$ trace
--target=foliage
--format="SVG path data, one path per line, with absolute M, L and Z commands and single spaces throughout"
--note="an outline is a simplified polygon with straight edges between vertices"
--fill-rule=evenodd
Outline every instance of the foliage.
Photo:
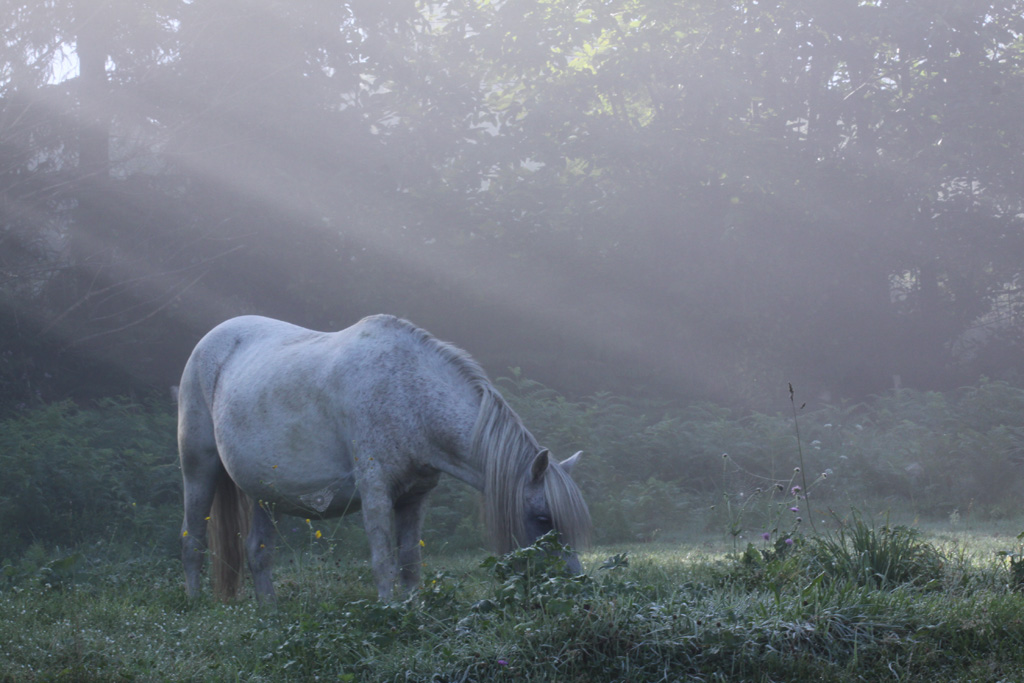
M 554 614 L 567 613 L 578 607 L 586 608 L 586 599 L 593 594 L 590 579 L 586 575 L 568 576 L 564 554 L 570 550 L 558 542 L 557 532 L 552 531 L 539 538 L 530 546 L 515 550 L 500 558 L 490 557 L 480 565 L 491 573 L 497 584 L 493 601 L 482 601 L 473 607 L 483 614 L 497 607 L 518 609 L 524 606 L 539 608 Z
M 480 502 L 481 494 L 462 482 L 450 477 L 442 477 L 438 486 L 431 494 L 427 504 L 423 532 L 423 539 L 432 552 L 436 551 L 448 553 L 466 550 L 478 550 L 486 546 L 486 542 Z
M 901 388 L 862 403 L 827 406 L 799 414 L 805 473 L 801 471 L 791 415 L 742 414 L 703 402 L 683 408 L 602 394 L 574 403 L 538 383 L 515 374 L 500 381 L 509 400 L 545 445 L 564 455 L 582 448 L 583 460 L 577 475 L 591 504 L 598 541 L 688 537 L 702 532 L 727 530 L 737 541 L 769 533 L 773 543 L 779 534 L 793 534 L 799 517 L 807 527 L 806 496 L 810 496 L 819 517 L 829 509 L 871 506 L 933 518 L 1003 518 L 1014 514 L 1016 493 L 1024 477 L 1021 436 L 1024 432 L 1024 393 L 1005 382 L 984 379 L 955 393 L 921 392 Z
M 519 364 L 565 393 L 648 391 L 775 411 L 775 388 L 790 379 L 813 394 L 866 397 L 894 384 L 948 390 L 983 373 L 1010 380 L 1021 374 L 1022 155 L 1018 112 L 1024 109 L 1024 15 L 1020 2 L 811 2 L 807 0 L 666 3 L 656 0 L 374 2 L 188 3 L 154 0 L 118 7 L 56 0 L 11 7 L 0 67 L 0 408 L 172 385 L 195 339 L 229 314 L 259 312 L 336 330 L 373 311 L 401 313 L 470 349 L 494 368 Z
M 1009 585 L 1012 590 L 1019 592 L 1024 592 L 1024 531 L 1016 537 L 1020 544 L 1016 551 L 1000 551 L 998 554 L 1006 559 L 1008 563 L 1009 573 Z
M 180 481 L 175 457 L 174 416 L 161 406 L 145 405 L 126 399 L 107 399 L 90 408 L 80 408 L 69 402 L 54 404 L 5 419 L 0 427 L 0 469 L 3 473 L 3 487 L 0 491 L 0 557 L 16 557 L 34 543 L 48 548 L 57 545 L 66 547 L 101 542 L 134 542 L 146 547 L 170 548 L 177 535 L 168 520 L 177 517 L 180 504 Z
M 727 537 L 737 551 L 751 542 L 766 548 L 808 532 L 807 499 L 812 499 L 817 525 L 827 526 L 824 511 L 855 507 L 890 513 L 894 519 L 935 519 L 962 531 L 981 521 L 1012 518 L 1018 511 L 1017 493 L 1024 480 L 1021 439 L 1024 432 L 1024 392 L 1006 383 L 984 379 L 955 393 L 895 391 L 861 404 L 829 406 L 799 414 L 807 484 L 795 466 L 798 461 L 792 416 L 744 414 L 703 402 L 680 408 L 670 404 L 603 394 L 573 401 L 518 373 L 499 381 L 508 399 L 541 442 L 560 458 L 583 449 L 581 464 L 574 474 L 592 511 L 597 543 Z M 6 488 L 0 492 L 0 555 L 13 562 L 34 543 L 43 551 L 59 546 L 71 553 L 85 545 L 124 540 L 176 553 L 176 521 L 180 515 L 180 483 L 174 440 L 174 414 L 164 406 L 117 399 L 85 406 L 63 403 L 24 410 L 0 424 L 0 460 Z M 446 476 L 429 501 L 423 535 L 428 554 L 483 549 L 487 544 L 480 518 L 479 492 Z M 324 540 L 363 554 L 367 546 L 358 515 L 350 519 L 318 526 L 326 535 Z M 279 522 L 284 548 L 304 543 L 311 529 L 288 518 Z M 871 530 L 858 521 L 840 530 L 850 541 Z

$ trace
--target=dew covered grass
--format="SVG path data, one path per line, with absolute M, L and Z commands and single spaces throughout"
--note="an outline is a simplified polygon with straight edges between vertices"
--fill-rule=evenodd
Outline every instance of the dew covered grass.
M 247 598 L 231 604 L 185 598 L 179 562 L 167 557 L 136 558 L 125 552 L 57 554 L 35 570 L 9 576 L 0 593 L 0 681 L 235 680 L 428 681 L 545 680 L 791 681 L 795 680 L 1024 681 L 1024 595 L 1001 551 L 1019 550 L 1019 540 L 1007 533 L 897 534 L 867 524 L 856 530 L 874 554 L 927 559 L 912 566 L 928 576 L 893 574 L 893 581 L 863 576 L 842 566 L 847 553 L 808 538 L 783 551 L 752 545 L 737 555 L 715 542 L 600 547 L 584 557 L 588 575 L 567 578 L 535 548 L 483 563 L 481 552 L 428 557 L 422 591 L 412 601 L 378 603 L 366 561 L 323 550 L 284 553 L 277 576 L 279 604 L 274 610 Z M 916 544 L 912 552 L 893 552 L 893 544 Z

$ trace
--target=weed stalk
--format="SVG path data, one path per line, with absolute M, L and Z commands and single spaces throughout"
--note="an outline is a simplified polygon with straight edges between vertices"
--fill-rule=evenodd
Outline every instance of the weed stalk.
M 807 516 L 811 526 L 812 532 L 817 536 L 817 532 L 811 507 L 809 494 L 806 479 L 806 468 L 804 462 L 797 412 L 795 405 L 794 390 L 792 383 L 788 383 L 789 394 L 792 408 L 800 468 L 800 472 L 803 492 L 807 510 Z

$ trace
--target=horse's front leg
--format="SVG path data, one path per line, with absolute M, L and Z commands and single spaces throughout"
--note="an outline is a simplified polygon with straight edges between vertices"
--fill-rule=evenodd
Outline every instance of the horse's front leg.
M 372 567 L 379 598 L 386 601 L 392 600 L 397 571 L 395 555 L 394 524 L 394 514 L 393 503 L 387 493 L 386 487 L 382 485 L 367 486 L 364 481 L 361 493 L 363 522 L 370 546 Z
M 207 551 L 207 529 L 206 520 L 210 507 L 212 495 L 206 496 L 205 491 L 200 494 L 186 494 L 185 513 L 181 531 L 182 541 L 182 560 L 186 582 L 186 593 L 191 598 L 197 597 L 201 591 L 201 574 Z
M 395 509 L 395 521 L 398 549 L 398 566 L 403 595 L 408 597 L 419 588 L 421 569 L 421 549 L 422 525 L 427 493 L 417 493 L 399 501 Z

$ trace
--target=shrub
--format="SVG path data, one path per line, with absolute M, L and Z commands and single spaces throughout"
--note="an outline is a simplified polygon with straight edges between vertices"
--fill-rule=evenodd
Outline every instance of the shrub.
M 1024 474 L 1024 390 L 984 379 L 955 393 L 893 391 L 864 403 L 827 406 L 798 414 L 804 465 L 798 481 L 793 475 L 798 455 L 792 415 L 742 414 L 707 402 L 684 407 L 602 393 L 572 401 L 515 371 L 497 384 L 538 440 L 561 459 L 580 449 L 585 455 L 574 474 L 592 511 L 595 543 L 681 538 L 713 528 L 731 534 L 739 545 L 768 532 L 773 541 L 792 530 L 797 507 L 806 527 L 817 525 L 826 508 L 875 505 L 944 520 L 956 509 L 995 518 L 1017 513 Z M 85 407 L 66 402 L 29 410 L 0 422 L 0 556 L 14 559 L 32 544 L 72 546 L 101 539 L 156 543 L 175 553 L 181 491 L 174 439 L 175 418 L 171 407 L 113 398 Z M 434 548 L 475 550 L 486 545 L 479 518 L 479 493 L 445 477 L 428 506 L 423 538 Z M 355 520 L 343 529 L 354 536 L 362 533 Z M 806 478 L 808 492 L 791 493 Z M 820 513 L 812 521 L 806 509 Z
M 177 536 L 173 524 L 168 524 L 169 505 L 177 511 L 181 498 L 174 436 L 174 417 L 170 412 L 124 399 L 109 399 L 88 410 L 67 402 L 57 403 L 4 420 L 0 426 L 0 470 L 3 474 L 3 486 L 0 492 L 0 556 L 15 557 L 35 542 L 67 546 L 102 538 L 152 543 L 168 543 Z

